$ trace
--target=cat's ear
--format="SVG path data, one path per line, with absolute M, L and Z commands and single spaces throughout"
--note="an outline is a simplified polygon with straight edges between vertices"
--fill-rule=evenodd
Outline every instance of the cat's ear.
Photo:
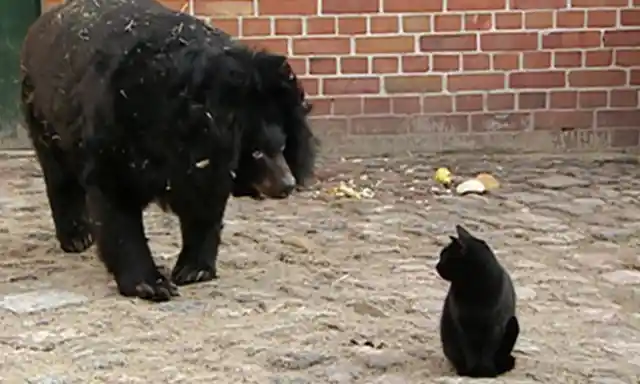
M 453 243 L 457 243 L 459 242 L 458 238 L 457 238 L 454 236 L 450 235 L 449 237 L 450 239 Z
M 471 241 L 475 239 L 476 238 L 472 235 L 464 228 L 460 225 L 456 225 L 456 230 L 459 241 L 462 244 L 467 244 Z

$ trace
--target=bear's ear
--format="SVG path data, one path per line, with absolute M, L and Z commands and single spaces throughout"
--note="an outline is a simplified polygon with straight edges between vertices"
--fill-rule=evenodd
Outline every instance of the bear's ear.
M 253 56 L 253 61 L 255 70 L 253 78 L 257 87 L 260 92 L 272 92 L 291 88 L 291 80 L 296 79 L 289 64 L 286 57 L 281 55 L 264 52 L 255 52 Z
M 287 58 L 282 55 L 265 52 L 256 52 L 254 56 L 255 61 L 258 69 L 260 73 L 269 73 L 276 74 L 274 73 L 284 74 L 288 75 L 291 70 L 287 62 Z
M 242 97 L 249 84 L 249 77 L 239 58 L 238 53 L 233 52 L 239 48 L 231 48 L 223 50 L 214 50 L 208 47 L 196 46 L 184 48 L 175 60 L 178 72 L 181 82 L 189 88 L 200 91 L 209 90 L 214 90 L 222 96 L 227 97 Z

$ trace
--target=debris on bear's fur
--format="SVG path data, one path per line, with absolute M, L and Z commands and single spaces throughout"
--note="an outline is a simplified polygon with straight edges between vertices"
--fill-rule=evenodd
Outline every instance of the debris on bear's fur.
M 225 208 L 229 197 L 285 199 L 313 176 L 318 142 L 306 122 L 311 107 L 297 78 L 284 56 L 250 49 L 196 17 L 173 11 L 154 0 L 69 0 L 43 14 L 30 28 L 23 44 L 21 56 L 21 100 L 27 128 L 43 172 L 57 239 L 65 252 L 82 252 L 96 242 L 99 256 L 115 279 L 120 294 L 163 302 L 178 294 L 176 286 L 211 280 L 217 277 L 216 263 Z M 152 201 L 179 217 L 183 245 L 170 277 L 160 271 L 153 260 L 145 234 L 141 213 Z

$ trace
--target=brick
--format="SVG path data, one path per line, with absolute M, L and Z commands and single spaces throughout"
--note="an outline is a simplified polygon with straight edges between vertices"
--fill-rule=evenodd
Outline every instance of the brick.
M 399 73 L 399 58 L 395 57 L 374 57 L 372 61 L 372 73 L 376 74 Z
M 350 133 L 356 135 L 391 135 L 406 134 L 408 133 L 409 125 L 404 117 L 386 116 L 384 117 L 357 117 L 352 119 L 351 122 Z
M 585 51 L 585 67 L 607 67 L 613 65 L 613 50 L 598 50 L 594 51 Z
M 271 15 L 315 15 L 318 11 L 318 0 L 260 0 L 258 3 L 259 14 L 264 16 Z
M 513 93 L 487 93 L 486 105 L 488 111 L 507 111 L 515 109 L 515 97 Z
M 369 72 L 368 63 L 368 59 L 364 57 L 341 57 L 340 60 L 340 68 L 342 74 L 364 74 Z
M 627 73 L 623 70 L 575 70 L 570 72 L 568 76 L 569 86 L 574 87 L 601 87 L 622 86 L 627 84 Z
M 313 75 L 328 74 L 335 75 L 337 72 L 337 59 L 333 57 L 317 57 L 313 56 L 309 58 L 309 73 Z
M 632 89 L 615 89 L 610 91 L 610 95 L 609 106 L 613 108 L 620 108 L 624 107 L 633 108 L 637 108 L 639 103 L 638 94 L 638 90 Z
M 382 0 L 382 11 L 386 13 L 394 13 L 417 12 L 434 12 L 443 11 L 443 0 L 415 1 L 417 0 Z
M 290 57 L 289 59 L 288 57 L 288 62 L 295 74 L 300 75 L 308 74 L 307 73 L 307 59 L 305 58 L 296 58 Z
M 272 52 L 281 54 L 288 55 L 289 51 L 289 42 L 287 38 L 241 38 L 237 40 L 254 49 L 263 49 Z
M 310 123 L 313 128 L 314 132 L 316 132 L 323 137 L 340 137 L 348 135 L 348 119 L 344 118 L 329 118 L 323 117 L 321 118 L 314 118 L 310 120 Z
M 624 9 L 620 11 L 621 13 L 620 20 L 622 26 L 640 26 L 640 10 L 636 9 Z
M 502 13 L 495 13 L 495 25 L 496 29 L 500 30 L 521 29 L 524 25 L 524 12 L 506 12 Z
M 523 54 L 522 65 L 523 69 L 544 69 L 551 68 L 552 60 L 552 56 L 551 52 L 535 51 L 537 52 L 524 52 Z
M 554 52 L 553 57 L 553 63 L 554 67 L 559 68 L 574 68 L 582 66 L 582 51 L 561 51 L 559 52 Z
M 299 77 L 299 78 L 303 88 L 306 93 L 312 96 L 314 96 L 320 93 L 320 81 L 317 79 L 312 78 L 308 77 L 301 77 L 303 76 Z
M 472 71 L 485 70 L 487 71 L 491 69 L 491 57 L 489 54 L 482 53 L 478 54 L 462 54 L 462 69 L 465 71 Z
M 592 128 L 594 119 L 592 111 L 537 111 L 533 113 L 534 128 L 544 130 L 552 130 L 573 129 Z
M 466 13 L 463 18 L 463 27 L 464 31 L 485 31 L 489 30 L 493 27 L 492 16 L 490 13 Z
M 310 97 L 309 100 L 312 104 L 313 108 L 311 112 L 311 116 L 322 116 L 331 115 L 332 111 L 332 104 L 327 98 Z
M 388 97 L 364 97 L 364 103 L 363 110 L 364 114 L 391 114 L 391 99 Z
M 555 24 L 556 28 L 581 28 L 585 26 L 586 22 L 586 12 L 583 10 L 565 10 L 563 11 L 558 11 L 556 14 L 556 20 Z
M 543 72 L 517 72 L 509 74 L 509 86 L 512 88 L 550 88 L 565 87 L 565 71 L 545 71 Z
M 235 36 L 239 36 L 239 18 L 210 18 L 210 25 L 223 31 L 231 35 Z
M 402 15 L 402 21 L 403 31 L 407 33 L 423 33 L 432 31 L 432 19 L 431 15 Z
M 443 72 L 447 72 L 458 71 L 460 68 L 460 54 L 437 54 L 432 56 L 432 65 L 431 69 L 434 71 Z
M 306 31 L 308 35 L 319 35 L 336 34 L 336 19 L 329 17 L 309 17 L 306 21 Z
M 431 115 L 417 117 L 412 123 L 410 127 L 410 132 L 419 134 L 432 133 L 461 134 L 460 133 L 469 133 L 469 113 L 457 114 L 448 114 L 429 114 Z
M 574 48 L 596 48 L 602 45 L 601 33 L 598 31 L 575 31 L 567 32 L 561 31 L 563 32 L 550 32 L 543 35 L 542 40 L 542 48 L 545 49 Z
M 404 97 L 395 97 L 391 99 L 392 109 L 392 114 L 404 114 L 404 115 L 421 113 L 420 96 L 406 96 Z
M 333 114 L 339 116 L 349 116 L 358 115 L 362 114 L 363 110 L 363 101 L 362 97 L 342 97 L 333 99 Z
M 619 110 L 612 110 L 598 111 L 596 118 L 596 123 L 598 127 L 636 127 L 640 126 L 640 111 L 636 110 L 629 110 L 621 109 Z
M 303 88 L 307 94 L 312 95 L 318 95 L 319 93 L 320 82 L 317 78 L 301 77 L 300 76 L 300 81 L 302 84 Z
M 374 13 L 379 11 L 379 4 L 378 0 L 322 0 L 322 5 L 321 12 L 324 14 L 333 14 L 356 13 L 356 14 L 363 13 Z
M 506 8 L 506 0 L 447 0 L 446 4 L 448 11 L 461 11 L 484 10 L 501 10 Z
M 615 10 L 589 10 L 587 13 L 587 27 L 592 28 L 609 28 L 617 26 L 617 15 Z
M 301 35 L 303 30 L 302 20 L 298 18 L 287 18 L 285 19 L 276 19 L 275 22 L 274 31 L 276 35 Z
M 453 51 L 457 52 L 462 51 L 474 51 L 478 49 L 476 38 L 476 34 L 459 33 L 454 34 L 428 35 L 420 37 L 419 45 L 421 50 L 425 52 L 434 52 Z
M 414 55 L 410 56 L 403 56 L 401 62 L 402 72 L 407 73 L 416 73 L 425 72 L 429 70 L 429 57 L 424 55 Z
M 243 18 L 242 20 L 241 35 L 249 37 L 250 36 L 267 36 L 271 34 L 271 21 L 267 18 Z
M 453 96 L 443 95 L 429 95 L 423 97 L 422 101 L 423 107 L 423 112 L 428 114 L 433 113 L 446 113 L 453 112 L 454 108 Z
M 547 103 L 548 97 L 546 92 L 523 92 L 518 95 L 518 109 L 526 110 L 547 109 Z
M 493 70 L 506 70 L 504 71 L 512 70 L 516 70 L 520 69 L 520 53 L 502 53 L 500 54 L 493 54 L 492 58 L 493 66 Z
M 340 54 L 348 54 L 350 51 L 350 42 L 348 38 L 294 38 L 292 42 L 292 50 L 294 55 L 317 55 Z
M 384 88 L 388 94 L 405 93 L 426 93 L 441 92 L 443 89 L 443 83 L 441 75 L 426 75 L 422 76 L 412 75 L 406 75 L 404 76 L 389 76 L 384 78 Z
M 340 95 L 363 94 L 376 94 L 380 92 L 380 82 L 378 77 L 358 77 L 356 78 L 342 77 L 340 78 L 326 78 L 322 79 L 323 90 L 325 95 Z
M 622 7 L 628 5 L 628 0 L 570 0 L 571 6 L 574 7 L 581 7 L 585 8 L 598 7 Z
M 342 35 L 349 35 L 366 34 L 367 30 L 367 21 L 365 17 L 340 17 L 338 20 L 338 33 Z
M 510 9 L 524 9 L 528 10 L 533 9 L 562 9 L 566 7 L 566 0 L 509 0 L 510 5 Z
M 629 76 L 629 84 L 633 86 L 637 86 L 640 85 L 640 70 L 632 69 L 631 70 Z
M 547 11 L 524 12 L 524 25 L 526 29 L 545 29 L 553 27 L 554 21 L 553 12 Z
M 457 75 L 453 74 L 447 76 L 447 90 L 451 92 L 466 91 L 488 91 L 501 89 L 505 88 L 505 74 L 491 74 L 463 74 Z
M 607 107 L 608 103 L 607 91 L 579 91 L 578 96 L 578 108 L 583 109 L 590 109 L 602 107 Z
M 479 112 L 484 111 L 484 102 L 483 95 L 473 94 L 475 95 L 456 95 L 454 99 L 455 101 L 455 112 Z
M 383 33 L 399 33 L 400 29 L 399 18 L 396 16 L 374 16 L 370 18 L 370 32 L 374 34 Z
M 627 67 L 640 66 L 640 52 L 634 49 L 620 49 L 616 51 L 615 58 L 615 65 L 618 66 Z
M 604 47 L 636 47 L 640 45 L 640 29 L 633 30 L 609 30 L 604 32 Z
M 640 131 L 636 128 L 631 128 L 629 129 L 614 129 L 610 130 L 611 140 L 611 146 L 614 148 L 637 147 L 639 143 L 640 139 Z
M 463 21 L 461 14 L 439 14 L 434 16 L 433 25 L 434 31 L 439 32 L 448 32 L 459 31 L 462 29 Z
M 531 122 L 530 113 L 510 113 L 506 114 L 502 113 L 483 113 L 471 115 L 470 128 L 472 132 L 494 132 L 498 131 L 505 132 L 520 132 L 530 130 Z
M 238 1 L 194 1 L 194 12 L 196 15 L 205 16 L 235 18 L 242 15 L 247 16 L 254 15 L 253 1 L 249 0 L 242 0 Z M 176 10 L 181 10 L 187 2 L 183 1 L 178 2 L 176 0 Z
M 578 91 L 552 91 L 549 95 L 549 104 L 550 109 L 576 109 L 578 105 Z
M 378 37 L 368 37 L 356 38 L 355 41 L 356 53 L 361 54 L 390 53 L 405 53 L 414 52 L 414 41 L 413 37 L 407 36 L 383 36 Z
M 521 51 L 538 49 L 538 37 L 537 33 L 527 32 L 522 33 L 512 32 L 492 32 L 483 34 L 480 37 L 480 47 L 482 51 Z

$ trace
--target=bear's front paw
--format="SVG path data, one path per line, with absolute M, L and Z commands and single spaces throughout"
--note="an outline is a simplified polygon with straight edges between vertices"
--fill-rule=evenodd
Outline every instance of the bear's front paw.
M 123 296 L 132 297 L 138 297 L 142 299 L 154 302 L 163 302 L 171 300 L 171 298 L 179 295 L 177 287 L 168 279 L 155 269 L 154 273 L 150 273 L 146 276 L 142 277 L 138 276 L 128 276 L 117 281 L 119 291 Z
M 172 272 L 171 277 L 172 281 L 179 286 L 191 284 L 199 282 L 209 281 L 215 279 L 217 275 L 215 266 L 209 265 L 205 263 L 199 263 L 195 264 L 191 263 L 181 263 L 179 260 Z

